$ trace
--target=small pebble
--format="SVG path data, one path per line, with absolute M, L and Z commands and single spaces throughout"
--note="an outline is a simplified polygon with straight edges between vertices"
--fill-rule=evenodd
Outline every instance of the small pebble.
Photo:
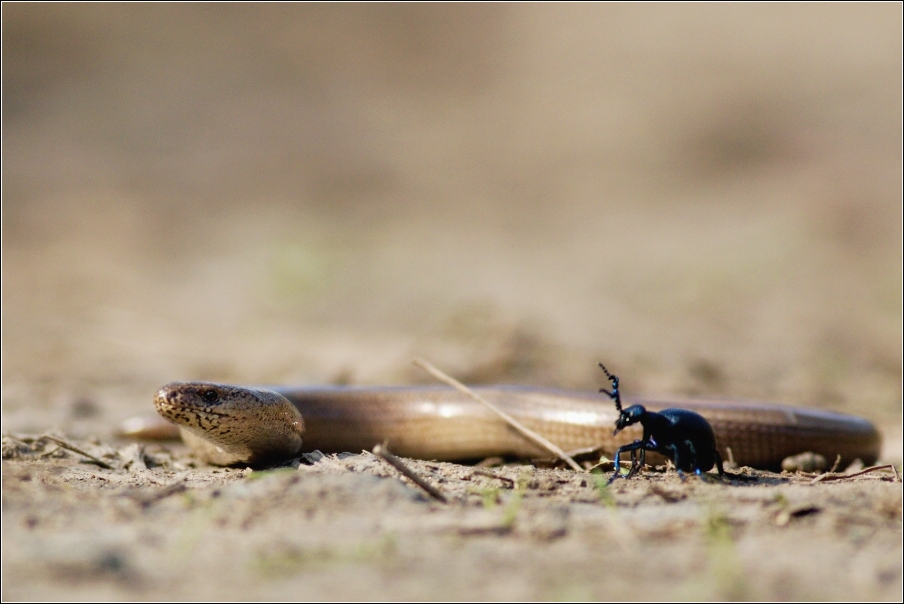
M 782 470 L 792 472 L 820 473 L 826 471 L 828 467 L 826 459 L 821 455 L 811 452 L 805 452 L 797 455 L 786 457 L 781 464 Z

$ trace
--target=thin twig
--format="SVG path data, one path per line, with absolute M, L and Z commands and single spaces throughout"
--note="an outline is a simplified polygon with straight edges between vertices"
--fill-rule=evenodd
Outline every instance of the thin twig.
M 591 472 L 595 469 L 600 468 L 606 468 L 602 471 L 609 471 L 615 469 L 615 461 L 604 457 L 605 461 L 601 461 L 587 468 L 587 472 Z M 618 466 L 619 472 L 621 468 L 628 468 L 632 466 L 632 462 L 628 461 L 620 461 Z
M 829 471 L 830 474 L 835 472 L 839 466 L 841 461 L 841 455 L 837 453 L 836 458 L 836 459 L 833 465 Z
M 602 453 L 605 447 L 601 445 L 594 445 L 573 450 L 567 451 L 567 455 L 571 457 L 576 457 L 588 455 Z
M 733 465 L 731 466 L 737 467 L 737 465 L 734 459 L 733 454 L 731 447 L 726 447 L 727 458 L 727 463 Z
M 826 480 L 831 480 L 836 470 L 840 464 L 841 456 L 842 455 L 838 454 L 834 463 L 831 469 L 827 472 L 821 474 L 812 480 L 810 484 L 814 484 Z
M 499 480 L 507 484 L 514 489 L 515 481 L 509 478 L 501 476 L 496 475 L 488 470 L 478 469 L 473 470 L 472 475 L 479 475 Z
M 822 481 L 839 480 L 843 480 L 848 479 L 869 473 L 881 470 L 886 470 L 890 469 L 894 474 L 896 481 L 898 478 L 897 471 L 893 464 L 887 464 L 889 465 L 873 466 L 852 474 L 824 474 L 819 476 L 811 482 L 811 484 Z
M 49 440 L 55 443 L 62 448 L 72 451 L 89 459 L 89 460 L 103 468 L 112 470 L 116 469 L 113 466 L 94 456 L 74 445 L 64 440 L 45 433 L 41 438 Z
M 393 454 L 383 445 L 377 444 L 373 450 L 373 454 L 379 457 L 388 463 L 424 490 L 433 497 L 443 503 L 447 503 L 447 499 L 441 492 L 431 485 L 418 475 Z
M 822 473 L 815 477 L 810 483 L 811 484 L 815 484 L 827 479 L 828 477 L 832 475 L 833 474 L 827 473 Z
M 567 462 L 577 472 L 586 472 L 573 459 L 559 447 L 545 438 L 523 425 L 514 418 L 486 400 L 469 388 L 441 371 L 424 359 L 419 358 L 414 360 L 414 364 L 420 367 L 441 381 L 455 388 L 484 405 L 504 420 L 517 431 L 530 440 L 551 452 L 559 458 Z
M 183 492 L 187 490 L 187 485 L 183 482 L 178 482 L 165 487 L 158 491 L 146 497 L 142 498 L 136 497 L 137 502 L 143 507 L 149 507 L 151 504 L 175 494 Z
M 53 442 L 54 446 L 52 448 L 48 446 L 43 452 L 39 454 L 40 458 L 48 457 L 61 450 L 63 448 Z
M 812 480 L 810 484 L 814 484 L 826 480 L 832 480 L 836 479 L 831 477 L 835 475 L 835 472 L 840 464 L 842 455 L 838 454 L 834 463 L 831 469 L 827 472 L 821 474 Z

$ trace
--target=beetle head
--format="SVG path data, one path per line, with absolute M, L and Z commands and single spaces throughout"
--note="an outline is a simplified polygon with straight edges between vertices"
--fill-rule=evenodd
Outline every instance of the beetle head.
M 626 427 L 632 425 L 641 421 L 646 412 L 645 408 L 641 405 L 633 405 L 625 409 L 622 409 L 616 422 L 616 427 L 613 436 Z

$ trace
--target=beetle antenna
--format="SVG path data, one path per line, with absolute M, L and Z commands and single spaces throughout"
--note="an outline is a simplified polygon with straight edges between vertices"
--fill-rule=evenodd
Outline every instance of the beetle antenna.
M 600 392 L 606 394 L 615 401 L 616 408 L 620 413 L 622 410 L 619 388 L 619 378 L 609 372 L 605 366 L 600 361 L 599 365 L 607 377 L 612 383 L 612 389 L 610 392 L 604 388 L 600 388 Z

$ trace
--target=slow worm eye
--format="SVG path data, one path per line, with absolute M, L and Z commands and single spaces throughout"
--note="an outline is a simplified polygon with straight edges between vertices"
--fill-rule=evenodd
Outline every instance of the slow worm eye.
M 219 400 L 219 396 L 216 390 L 209 389 L 204 392 L 202 396 L 206 402 L 211 403 L 215 403 Z

